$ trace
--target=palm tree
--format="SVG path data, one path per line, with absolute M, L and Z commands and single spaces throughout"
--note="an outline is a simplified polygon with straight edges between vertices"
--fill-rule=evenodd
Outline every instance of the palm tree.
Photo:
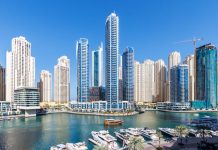
M 181 140 L 179 144 L 183 144 L 182 141 L 182 137 L 186 136 L 188 132 L 186 127 L 183 125 L 179 125 L 181 126 L 176 126 L 176 130 L 178 137 L 179 135 L 180 140 Z
M 129 142 L 127 146 L 129 150 L 141 150 L 145 149 L 145 143 L 143 142 L 145 142 L 143 138 L 141 137 L 130 137 Z
M 162 137 L 163 139 L 163 135 L 161 131 L 157 131 L 157 135 L 159 139 L 159 144 L 158 148 L 160 148 L 160 142 Z
M 102 146 L 95 145 L 93 149 L 94 150 L 107 150 L 107 148 L 106 147 L 101 145 Z

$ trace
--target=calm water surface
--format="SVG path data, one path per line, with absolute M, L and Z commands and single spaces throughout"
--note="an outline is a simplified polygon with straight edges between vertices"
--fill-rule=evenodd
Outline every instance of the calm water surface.
M 96 130 L 96 131 L 104 129 L 109 130 L 112 135 L 115 131 L 121 128 L 136 127 L 147 127 L 155 129 L 159 127 L 174 127 L 177 125 L 184 124 L 194 117 L 198 116 L 203 116 L 207 115 L 212 116 L 217 116 L 218 113 L 173 113 L 153 111 L 148 111 L 143 114 L 139 114 L 134 116 L 122 117 L 115 117 L 124 120 L 124 124 L 122 126 L 110 127 L 104 127 L 103 120 L 110 117 L 95 116 L 79 115 L 60 113 L 61 114 L 51 114 L 43 116 L 28 118 L 17 119 L 10 121 L 0 121 L 0 148 L 5 147 L 11 150 L 49 150 L 51 145 L 56 145 L 60 143 L 73 142 L 85 141 L 89 148 L 92 149 L 93 145 L 87 141 L 90 136 L 91 131 Z

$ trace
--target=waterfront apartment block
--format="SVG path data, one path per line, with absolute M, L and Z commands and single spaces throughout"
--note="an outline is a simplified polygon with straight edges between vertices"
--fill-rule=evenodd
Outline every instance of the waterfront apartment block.
M 206 108 L 213 108 L 217 107 L 217 48 L 213 45 L 209 43 L 200 47 L 196 48 L 195 55 L 195 68 L 196 66 L 195 77 L 196 80 L 195 85 L 195 99 L 201 101 L 205 101 L 206 103 Z
M 25 37 L 20 36 L 12 39 L 12 51 L 7 51 L 6 58 L 6 84 L 7 82 L 6 89 L 6 100 L 10 102 L 13 102 L 14 98 L 13 99 L 14 94 L 14 90 L 21 87 L 35 87 L 35 58 L 31 56 L 31 43 L 26 40 Z
M 122 101 L 123 99 L 123 82 L 122 69 L 123 69 L 122 64 L 122 55 L 119 54 L 118 57 L 118 79 L 119 93 L 119 100 Z
M 58 63 L 54 68 L 54 101 L 59 104 L 61 104 L 69 102 L 70 98 L 70 60 L 66 57 L 68 56 L 62 56 L 58 59 Z
M 14 92 L 14 102 L 16 103 L 17 107 L 20 111 L 25 113 L 25 116 L 35 116 L 36 114 L 36 110 L 39 109 L 40 109 L 39 103 L 40 99 L 40 95 L 38 89 L 36 88 L 17 88 Z
M 108 103 L 106 104 L 110 105 L 106 108 L 112 109 L 116 109 L 118 108 L 119 94 L 118 89 L 119 91 L 118 82 L 118 63 L 119 43 L 119 18 L 115 13 L 111 13 L 107 18 L 106 20 L 105 31 L 105 44 L 106 56 L 105 65 L 106 65 L 105 70 L 105 74 L 106 94 L 106 100 Z
M 5 101 L 6 99 L 5 100 L 6 96 L 6 90 L 5 75 L 5 68 L 3 68 L 0 64 L 0 101 Z
M 123 89 L 123 100 L 128 102 L 133 103 L 134 99 L 134 49 L 131 47 L 127 47 L 124 52 L 122 56 L 122 73 Z
M 88 39 L 84 38 L 80 38 L 78 42 L 77 40 L 76 50 L 77 62 L 77 101 L 80 102 L 88 102 L 89 98 L 89 48 Z
M 189 82 L 188 65 L 184 64 L 180 64 L 180 65 L 175 66 L 170 69 L 170 98 L 171 102 L 176 103 L 185 103 L 189 101 L 189 96 L 188 98 L 189 90 Z
M 102 79 L 103 73 L 103 43 L 101 43 L 101 44 L 98 48 L 98 50 L 92 51 L 92 86 L 99 87 L 103 85 L 103 77 Z
M 40 90 L 39 88 L 40 94 L 40 101 L 43 102 L 51 102 L 52 100 L 52 75 L 49 71 L 45 70 L 42 70 L 40 76 L 40 88 L 39 86 Z

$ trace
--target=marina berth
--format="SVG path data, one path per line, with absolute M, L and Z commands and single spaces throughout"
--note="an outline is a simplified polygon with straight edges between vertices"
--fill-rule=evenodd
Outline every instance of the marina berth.
M 88 150 L 87 146 L 86 146 L 85 142 L 81 142 L 77 143 L 73 144 L 75 143 L 66 143 L 66 146 L 67 150 Z
M 101 145 L 108 148 L 110 150 L 115 150 L 119 149 L 119 147 L 116 141 L 117 139 L 115 137 L 111 136 L 107 130 L 102 130 L 98 132 L 94 131 L 91 132 L 92 137 L 95 142 L 94 142 L 91 140 L 89 140 L 95 144 L 100 145 Z

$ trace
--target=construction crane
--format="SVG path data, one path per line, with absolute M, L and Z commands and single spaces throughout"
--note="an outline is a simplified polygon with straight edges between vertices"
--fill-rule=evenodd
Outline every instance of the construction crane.
M 193 42 L 194 47 L 194 51 L 196 48 L 196 42 L 198 41 L 202 41 L 204 39 L 202 38 L 195 38 L 195 37 L 191 40 L 187 40 L 176 42 L 176 44 L 184 43 Z

